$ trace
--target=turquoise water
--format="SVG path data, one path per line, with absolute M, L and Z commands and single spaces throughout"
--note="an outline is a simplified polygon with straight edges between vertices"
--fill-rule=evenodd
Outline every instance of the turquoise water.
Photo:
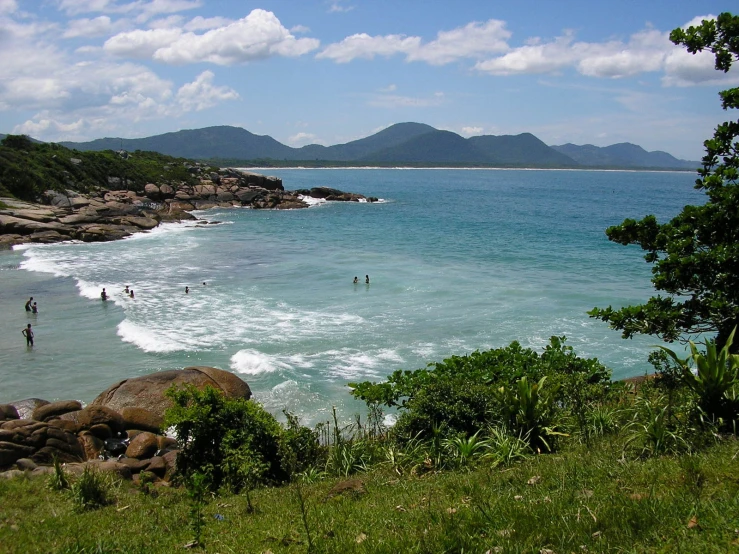
M 541 350 L 551 335 L 565 335 L 579 355 L 599 357 L 619 378 L 644 373 L 654 336 L 625 340 L 601 322 L 589 319 L 585 312 L 593 307 L 641 302 L 651 295 L 650 272 L 639 248 L 610 244 L 603 229 L 626 218 L 655 213 L 661 220 L 675 215 L 685 203 L 701 203 L 704 196 L 693 189 L 694 173 L 492 170 L 341 170 L 268 170 L 290 189 L 324 186 L 380 197 L 381 203 L 329 203 L 294 211 L 212 210 L 198 215 L 219 225 L 170 224 L 123 241 L 98 244 L 61 244 L 29 247 L 0 255 L 0 403 L 28 397 L 89 401 L 115 381 L 159 370 L 195 365 L 211 365 L 236 372 L 249 383 L 257 399 L 276 414 L 286 407 L 310 423 L 326 419 L 333 404 L 345 414 L 359 409 L 345 387 L 352 380 L 379 380 L 396 369 L 416 369 L 451 355 L 506 345 L 514 340 Z M 36 332 L 36 347 L 27 349 L 20 331 L 30 321 Z M 22 306 L 30 295 L 39 303 L 39 315 L 26 315 Z M 135 289 L 135 301 L 121 294 L 125 284 Z M 98 299 L 103 286 L 113 295 L 111 303 Z

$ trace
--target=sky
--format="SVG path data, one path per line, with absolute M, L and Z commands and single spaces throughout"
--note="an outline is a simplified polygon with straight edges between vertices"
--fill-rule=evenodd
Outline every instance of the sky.
M 44 141 L 83 141 L 106 137 L 134 138 L 217 125 L 237 126 L 295 147 L 312 143 L 334 145 L 369 136 L 397 122 L 419 122 L 466 136 L 532 133 L 548 144 L 593 144 L 599 146 L 628 142 L 690 160 L 699 160 L 716 125 L 734 116 L 722 110 L 717 92 L 739 84 L 739 68 L 726 74 L 715 71 L 711 53 L 692 55 L 669 41 L 669 31 L 736 9 L 735 2 L 694 0 L 443 0 L 0 0 L 0 133 L 26 134 Z

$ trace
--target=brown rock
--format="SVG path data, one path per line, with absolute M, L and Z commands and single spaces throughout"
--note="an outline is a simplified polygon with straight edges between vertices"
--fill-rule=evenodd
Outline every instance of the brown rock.
M 150 183 L 145 185 L 144 192 L 147 197 L 153 200 L 157 201 L 161 199 L 160 187 L 155 184 Z
M 173 450 L 165 453 L 162 457 L 164 460 L 167 467 L 165 477 L 167 479 L 171 478 L 176 469 L 176 460 L 180 450 Z
M 71 453 L 64 449 L 54 448 L 56 447 L 48 445 L 43 447 L 30 456 L 31 460 L 40 465 L 52 465 L 55 457 L 60 463 L 77 463 L 82 461 L 82 453 L 80 448 L 77 454 Z M 62 444 L 61 441 L 56 441 Z M 55 441 L 55 439 L 51 439 L 50 440 Z
M 148 459 L 141 460 L 134 458 L 121 458 L 118 462 L 122 464 L 127 466 L 133 474 L 137 474 L 146 469 L 150 462 Z
M 97 459 L 98 457 L 104 449 L 104 442 L 99 438 L 88 431 L 82 433 L 78 439 L 84 455 L 85 460 Z
M 102 440 L 113 437 L 113 432 L 109 426 L 105 424 L 94 424 L 89 429 L 90 433 Z
M 158 451 L 158 443 L 156 435 L 147 432 L 143 432 L 136 436 L 130 443 L 126 451 L 126 456 L 129 458 L 144 459 L 150 458 Z
M 79 432 L 80 428 L 78 424 L 74 421 L 69 420 L 59 418 L 48 421 L 49 427 L 53 427 L 74 433 Z M 60 417 L 64 418 L 68 414 L 64 414 Z
M 28 457 L 34 454 L 34 447 L 22 445 L 11 442 L 0 441 L 0 467 L 6 467 L 12 465 L 19 459 Z
M 103 424 L 107 425 L 114 434 L 124 430 L 124 422 L 122 416 L 115 410 L 106 406 L 91 405 L 83 409 L 61 415 L 60 419 L 70 421 L 76 423 L 80 430 L 90 429 L 93 425 Z
M 32 432 L 40 427 L 45 427 L 48 425 L 45 423 L 30 419 L 21 419 L 17 420 L 10 420 L 0 424 L 0 429 L 9 430 L 19 429 L 28 427 L 27 432 Z
M 0 404 L 0 420 L 15 420 L 19 419 L 19 415 L 16 408 L 12 405 L 8 404 Z
M 123 425 L 126 430 L 133 429 L 139 429 L 149 431 L 155 433 L 159 433 L 163 422 L 163 414 L 159 414 L 143 408 L 135 407 L 125 407 L 121 410 L 121 414 L 123 421 Z
M 159 187 L 161 196 L 163 199 L 167 199 L 174 198 L 175 196 L 175 191 L 171 186 L 167 184 L 164 184 Z
M 92 402 L 90 406 L 106 406 L 121 413 L 125 407 L 134 407 L 147 410 L 159 418 L 163 418 L 165 410 L 171 406 L 171 401 L 165 397 L 165 392 L 171 385 L 182 386 L 189 384 L 201 389 L 209 385 L 224 392 L 227 397 L 248 399 L 252 396 L 248 385 L 233 373 L 214 368 L 197 366 L 185 368 L 181 370 L 169 370 L 119 382 L 102 393 Z
M 47 421 L 45 420 L 61 416 L 62 414 L 82 409 L 81 403 L 75 400 L 67 400 L 54 402 L 41 406 L 33 411 L 33 419 L 40 421 Z
M 146 468 L 147 471 L 154 473 L 157 477 L 162 478 L 165 476 L 167 469 L 167 463 L 162 456 L 156 456 L 151 458 L 150 462 Z
M 21 419 L 29 420 L 31 419 L 36 408 L 50 403 L 46 400 L 35 398 L 31 398 L 13 402 L 10 404 L 16 408 L 20 420 Z
M 173 438 L 165 436 L 158 436 L 158 442 L 159 450 L 163 451 L 175 449 L 179 448 L 178 442 Z
M 19 470 L 26 471 L 32 471 L 38 467 L 33 461 L 28 458 L 23 458 L 16 460 L 16 466 Z

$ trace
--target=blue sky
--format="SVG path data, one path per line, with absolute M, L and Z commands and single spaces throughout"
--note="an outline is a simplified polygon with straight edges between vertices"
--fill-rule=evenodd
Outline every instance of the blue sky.
M 711 54 L 692 56 L 668 41 L 669 30 L 735 9 L 735 2 L 691 0 L 548 1 L 440 0 L 85 0 L 0 0 L 0 133 L 24 133 L 45 141 L 88 140 L 107 136 L 133 138 L 214 125 L 235 125 L 293 146 L 342 143 L 368 136 L 396 122 L 415 121 L 464 135 L 533 133 L 548 144 L 576 143 L 604 146 L 620 142 L 633 142 L 649 150 L 664 150 L 683 159 L 700 160 L 703 140 L 710 137 L 716 125 L 731 116 L 720 108 L 717 91 L 739 84 L 739 68 L 725 75 L 715 71 Z

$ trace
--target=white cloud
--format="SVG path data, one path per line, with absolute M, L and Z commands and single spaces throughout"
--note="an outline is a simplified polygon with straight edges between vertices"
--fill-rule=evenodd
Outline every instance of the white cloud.
M 205 18 L 201 16 L 197 16 L 184 26 L 185 31 L 198 31 L 214 29 L 227 26 L 233 22 L 232 20 L 224 17 L 215 17 Z
M 475 58 L 486 54 L 504 52 L 508 50 L 507 41 L 512 34 L 505 28 L 505 22 L 492 19 L 484 23 L 473 22 L 451 31 L 438 32 L 437 39 L 411 52 L 408 56 L 407 61 L 424 61 L 432 65 L 441 65 L 465 58 Z
M 167 29 L 137 30 L 119 34 L 106 41 L 104 47 L 107 52 L 120 56 L 128 56 L 138 58 L 149 58 L 171 64 L 180 64 L 208 62 L 220 65 L 228 65 L 266 58 L 274 55 L 289 56 L 300 56 L 319 47 L 319 40 L 309 38 L 297 39 L 284 27 L 273 13 L 258 9 L 252 11 L 247 17 L 210 30 L 201 35 L 173 28 Z
M 535 74 L 558 73 L 567 68 L 573 68 L 582 75 L 601 78 L 624 78 L 642 73 L 664 71 L 665 75 L 662 81 L 665 86 L 686 86 L 698 84 L 732 83 L 738 81 L 736 76 L 721 76 L 713 69 L 713 55 L 708 51 L 693 56 L 669 40 L 669 33 L 659 31 L 650 27 L 630 36 L 628 42 L 614 40 L 600 43 L 575 42 L 573 33 L 568 32 L 550 42 L 543 42 L 539 39 L 532 39 L 529 44 L 516 48 L 502 56 L 479 62 L 474 67 L 479 71 L 493 75 Z M 687 26 L 698 24 L 704 19 L 709 19 L 714 16 L 695 17 Z
M 423 98 L 421 97 L 412 97 L 396 95 L 377 95 L 370 99 L 368 103 L 370 106 L 384 108 L 396 108 L 400 107 L 419 108 L 437 107 L 443 104 L 445 100 L 445 95 L 441 92 L 435 92 L 432 96 Z
M 191 83 L 183 85 L 178 91 L 176 95 L 177 101 L 184 111 L 199 111 L 216 105 L 221 102 L 231 100 L 235 100 L 239 98 L 239 94 L 231 88 L 223 86 L 219 87 L 213 85 L 214 74 L 210 71 L 204 71 Z
M 75 20 L 70 20 L 66 29 L 62 36 L 63 38 L 94 37 L 103 36 L 110 33 L 113 27 L 110 17 L 106 16 L 101 16 L 91 19 L 84 18 Z
M 133 31 L 121 33 L 112 37 L 105 42 L 103 46 L 104 50 L 111 54 L 122 57 L 128 57 L 138 59 L 144 59 L 152 57 L 159 49 L 167 47 L 179 39 L 183 35 L 180 29 L 158 29 L 144 30 L 138 29 Z
M 315 57 L 330 59 L 338 63 L 346 63 L 358 58 L 373 59 L 377 56 L 389 57 L 399 54 L 406 56 L 406 61 L 421 61 L 434 65 L 441 65 L 465 58 L 476 58 L 486 54 L 502 52 L 508 49 L 506 41 L 510 36 L 510 32 L 506 30 L 504 22 L 492 19 L 484 23 L 474 22 L 450 31 L 440 31 L 434 41 L 423 44 L 421 37 L 400 35 L 371 36 L 365 33 L 351 35 L 340 42 L 329 45 Z
M 393 91 L 397 90 L 397 86 L 395 84 L 391 84 L 386 87 L 379 90 L 379 92 L 387 93 L 388 92 L 395 92 Z
M 390 57 L 400 53 L 407 54 L 418 48 L 421 39 L 417 37 L 405 37 L 401 35 L 390 35 L 373 37 L 364 33 L 348 36 L 340 42 L 329 45 L 315 57 L 320 58 L 327 58 L 339 63 L 347 63 L 357 58 L 372 59 L 376 56 Z
M 297 146 L 303 146 L 309 144 L 319 144 L 320 142 L 318 138 L 315 134 L 303 132 L 300 132 L 296 134 L 289 137 L 287 141 L 290 145 Z
M 341 13 L 348 12 L 354 9 L 354 6 L 348 6 L 342 5 L 343 0 L 332 0 L 328 3 L 330 4 L 328 11 L 330 13 Z
M 182 27 L 184 20 L 183 16 L 179 15 L 169 15 L 169 16 L 152 20 L 148 22 L 147 26 L 151 29 L 167 29 L 178 28 Z
M 483 132 L 483 127 L 475 126 L 466 126 L 462 128 L 461 132 L 463 136 L 471 137 L 469 136 L 480 136 Z
M 18 7 L 16 0 L 0 0 L 0 14 L 5 13 L 12 13 L 16 11 Z

